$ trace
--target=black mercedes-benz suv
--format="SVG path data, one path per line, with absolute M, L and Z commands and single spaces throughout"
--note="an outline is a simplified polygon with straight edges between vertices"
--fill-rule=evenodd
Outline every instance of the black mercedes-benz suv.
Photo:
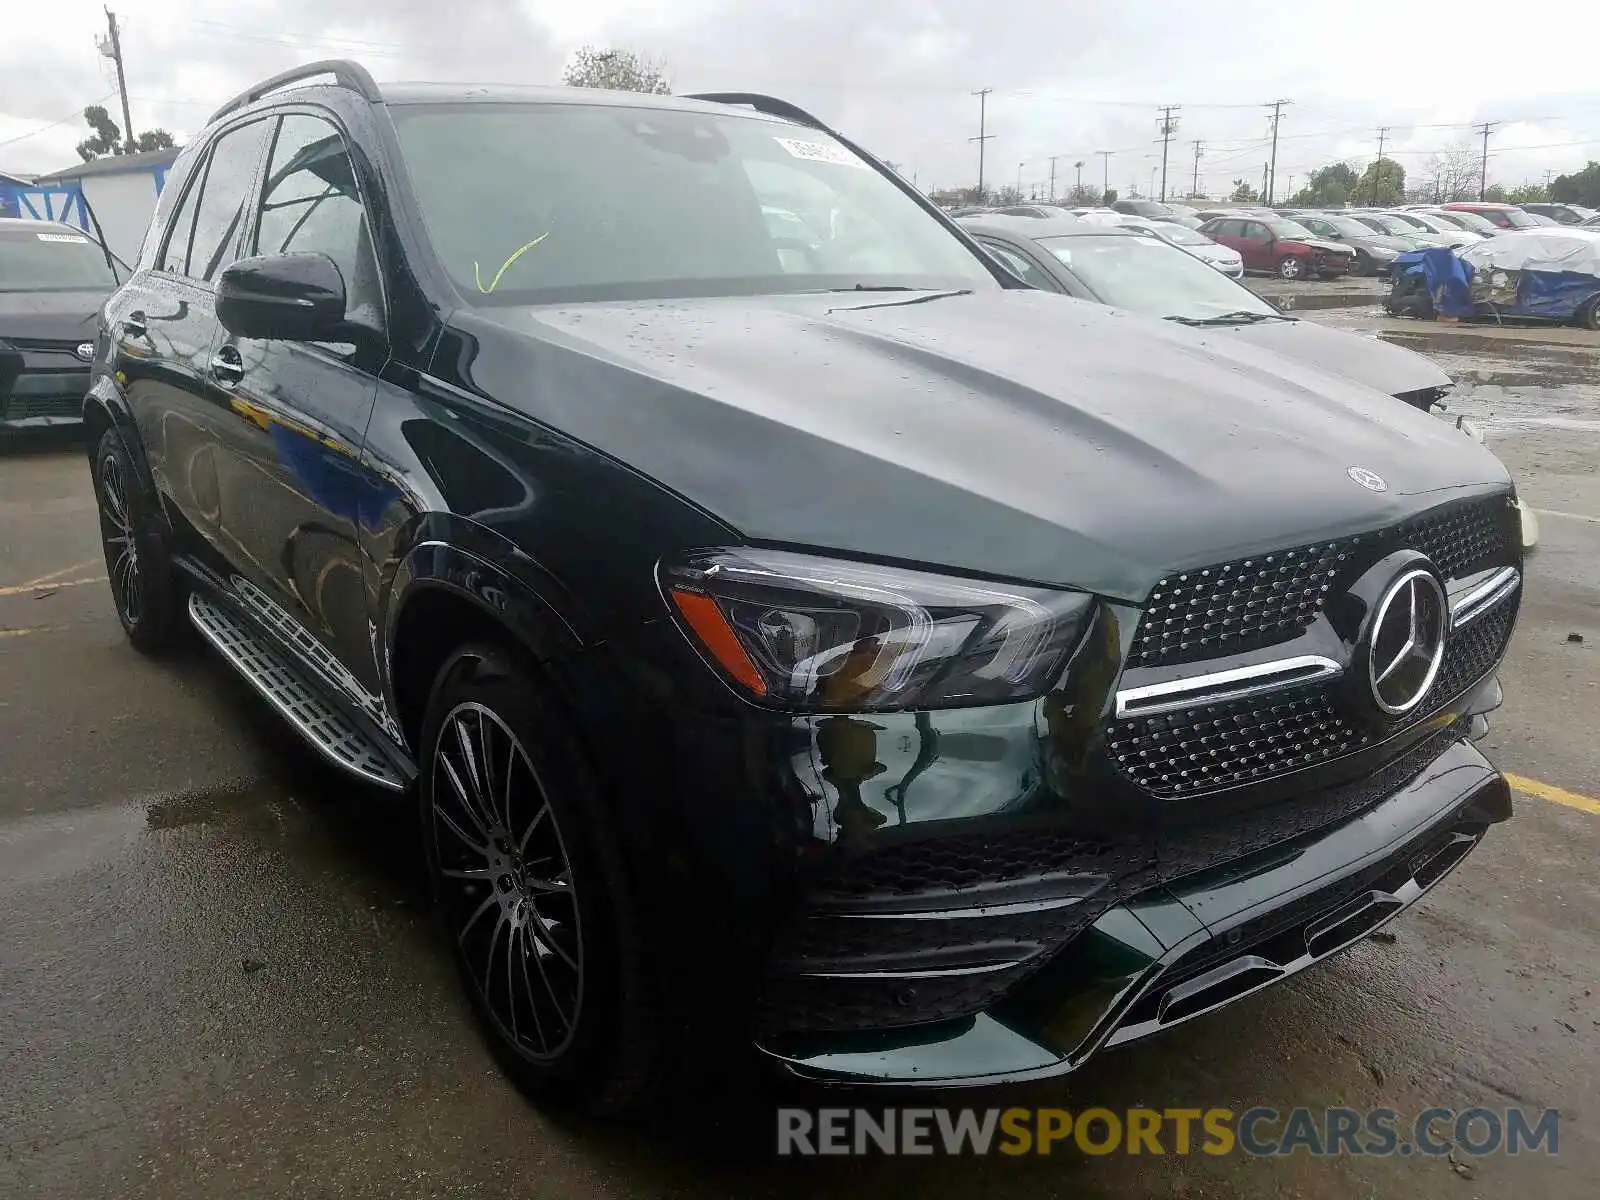
M 602 1107 L 638 1101 L 695 1048 L 733 1040 L 813 1079 L 962 1084 L 1049 1075 L 1281 980 L 1365 935 L 1426 892 L 1510 812 L 1507 784 L 1476 750 L 1519 603 L 1521 548 L 1509 479 L 1495 458 L 1452 429 L 1383 395 L 1234 348 L 1224 359 L 1195 331 L 1025 288 L 885 167 L 792 105 L 750 94 L 674 98 L 560 89 L 383 86 L 343 61 L 274 78 L 221 108 L 173 167 L 134 275 L 105 305 L 86 416 L 112 595 L 130 639 L 154 654 L 191 624 L 339 769 L 417 805 L 439 913 L 488 1042 L 526 1087 Z

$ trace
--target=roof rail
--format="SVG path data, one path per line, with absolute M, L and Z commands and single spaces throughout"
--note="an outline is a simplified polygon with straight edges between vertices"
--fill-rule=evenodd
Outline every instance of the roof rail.
M 703 101 L 736 105 L 746 105 L 768 115 L 780 117 L 827 132 L 833 132 L 822 122 L 806 111 L 789 102 L 759 93 L 703 93 L 688 95 L 684 98 Z
M 333 75 L 336 84 L 353 90 L 370 102 L 380 102 L 382 97 L 377 85 L 368 71 L 358 63 L 350 60 L 323 60 L 304 65 L 279 74 L 257 84 L 232 98 L 213 113 L 207 121 L 208 125 L 231 112 L 246 106 L 283 87 L 322 75 Z

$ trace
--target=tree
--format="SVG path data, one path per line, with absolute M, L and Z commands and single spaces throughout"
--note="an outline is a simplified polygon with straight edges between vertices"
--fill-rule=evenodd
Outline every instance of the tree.
M 1405 172 L 1403 167 L 1393 159 L 1382 157 L 1371 162 L 1350 189 L 1349 202 L 1354 205 L 1379 207 L 1400 204 L 1405 198 Z
M 1479 152 L 1469 141 L 1463 141 L 1447 150 L 1433 155 L 1427 165 L 1422 193 L 1436 204 L 1477 198 L 1481 167 Z
M 1289 203 L 1296 206 L 1320 208 L 1343 207 L 1347 202 L 1358 181 L 1356 171 L 1346 163 L 1336 161 L 1312 172 L 1305 185 L 1289 199 Z
M 1559 202 L 1583 205 L 1589 207 L 1600 208 L 1600 162 L 1590 161 L 1582 171 L 1558 176 L 1552 181 L 1549 190 L 1550 199 Z
M 83 110 L 84 118 L 94 132 L 94 136 L 79 143 L 76 148 L 83 162 L 91 161 L 103 155 L 125 154 L 175 148 L 173 135 L 163 129 L 153 129 L 137 136 L 132 145 L 123 143 L 120 128 L 112 121 L 105 107 L 96 105 Z
M 1547 202 L 1550 198 L 1548 190 L 1541 184 L 1525 184 L 1505 190 L 1506 202 L 1514 204 L 1535 203 Z
M 1229 198 L 1232 202 L 1252 204 L 1259 200 L 1259 194 L 1249 181 L 1242 179 L 1234 179 L 1233 188 Z
M 1100 202 L 1101 194 L 1100 190 L 1086 184 L 1080 184 L 1075 186 L 1067 192 L 1064 202 L 1070 206 L 1093 206 Z
M 111 119 L 106 109 L 98 104 L 84 108 L 82 115 L 95 135 L 77 144 L 76 149 L 83 161 L 91 161 L 103 155 L 118 153 L 121 141 L 121 130 Z
M 563 73 L 563 82 L 569 86 L 663 94 L 670 94 L 670 82 L 664 65 L 631 51 L 605 50 L 586 45 L 579 48 L 569 60 Z
M 1104 206 L 1109 207 L 1115 203 L 1119 198 L 1119 194 L 1117 189 L 1105 189 L 1100 203 Z
M 1001 207 L 1017 205 L 1024 202 L 1023 194 L 1020 189 L 1013 185 L 1007 185 L 998 190 L 996 201 Z

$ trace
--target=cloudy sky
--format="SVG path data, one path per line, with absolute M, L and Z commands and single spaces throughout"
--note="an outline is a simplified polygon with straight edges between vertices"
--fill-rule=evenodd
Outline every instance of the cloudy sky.
M 1379 126 L 1389 126 L 1386 149 L 1411 171 L 1421 171 L 1430 154 L 1472 137 L 1472 124 L 1492 120 L 1490 182 L 1523 183 L 1600 158 L 1600 91 L 1593 87 L 1592 5 L 1585 0 L 1542 0 L 1533 19 L 1476 16 L 1462 0 L 1339 0 L 1319 6 L 1267 0 L 1195 5 L 1169 0 L 986 0 L 538 0 L 462 0 L 447 17 L 444 3 L 409 0 L 113 0 L 122 24 L 135 131 L 159 125 L 181 136 L 198 128 L 214 105 L 260 77 L 317 57 L 358 57 L 381 79 L 554 83 L 571 50 L 584 41 L 638 50 L 666 61 L 677 91 L 740 89 L 777 93 L 806 107 L 930 187 L 975 182 L 979 88 L 988 87 L 988 181 L 1033 186 L 1046 180 L 1054 154 L 1058 180 L 1070 184 L 1081 159 L 1086 182 L 1098 181 L 1107 149 L 1112 187 L 1147 189 L 1159 158 L 1156 104 L 1181 104 L 1168 187 L 1190 180 L 1199 139 L 1201 185 L 1216 190 L 1242 176 L 1259 184 L 1266 155 L 1266 101 L 1289 98 L 1280 134 L 1278 189 L 1333 159 L 1360 163 L 1375 154 Z M 106 28 L 100 0 L 11 1 L 0 46 L 0 170 L 47 172 L 77 161 L 72 146 L 88 133 L 77 114 L 85 104 L 106 102 L 117 122 L 113 65 L 95 49 Z

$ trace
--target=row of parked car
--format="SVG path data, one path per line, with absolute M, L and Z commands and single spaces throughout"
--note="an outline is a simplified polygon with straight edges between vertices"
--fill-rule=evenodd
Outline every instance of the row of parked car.
M 957 218 L 982 215 L 1044 219 L 1068 215 L 1098 223 L 1127 226 L 1177 245 L 1236 279 L 1246 271 L 1275 274 L 1287 280 L 1387 274 L 1394 261 L 1406 251 L 1436 247 L 1460 248 L 1505 231 L 1541 226 L 1600 224 L 1600 212 L 1566 204 L 1509 205 L 1485 202 L 1463 202 L 1382 209 L 1323 209 L 1226 206 L 1205 208 L 1148 200 L 1121 200 L 1106 208 L 1071 208 L 1043 203 L 955 210 Z

